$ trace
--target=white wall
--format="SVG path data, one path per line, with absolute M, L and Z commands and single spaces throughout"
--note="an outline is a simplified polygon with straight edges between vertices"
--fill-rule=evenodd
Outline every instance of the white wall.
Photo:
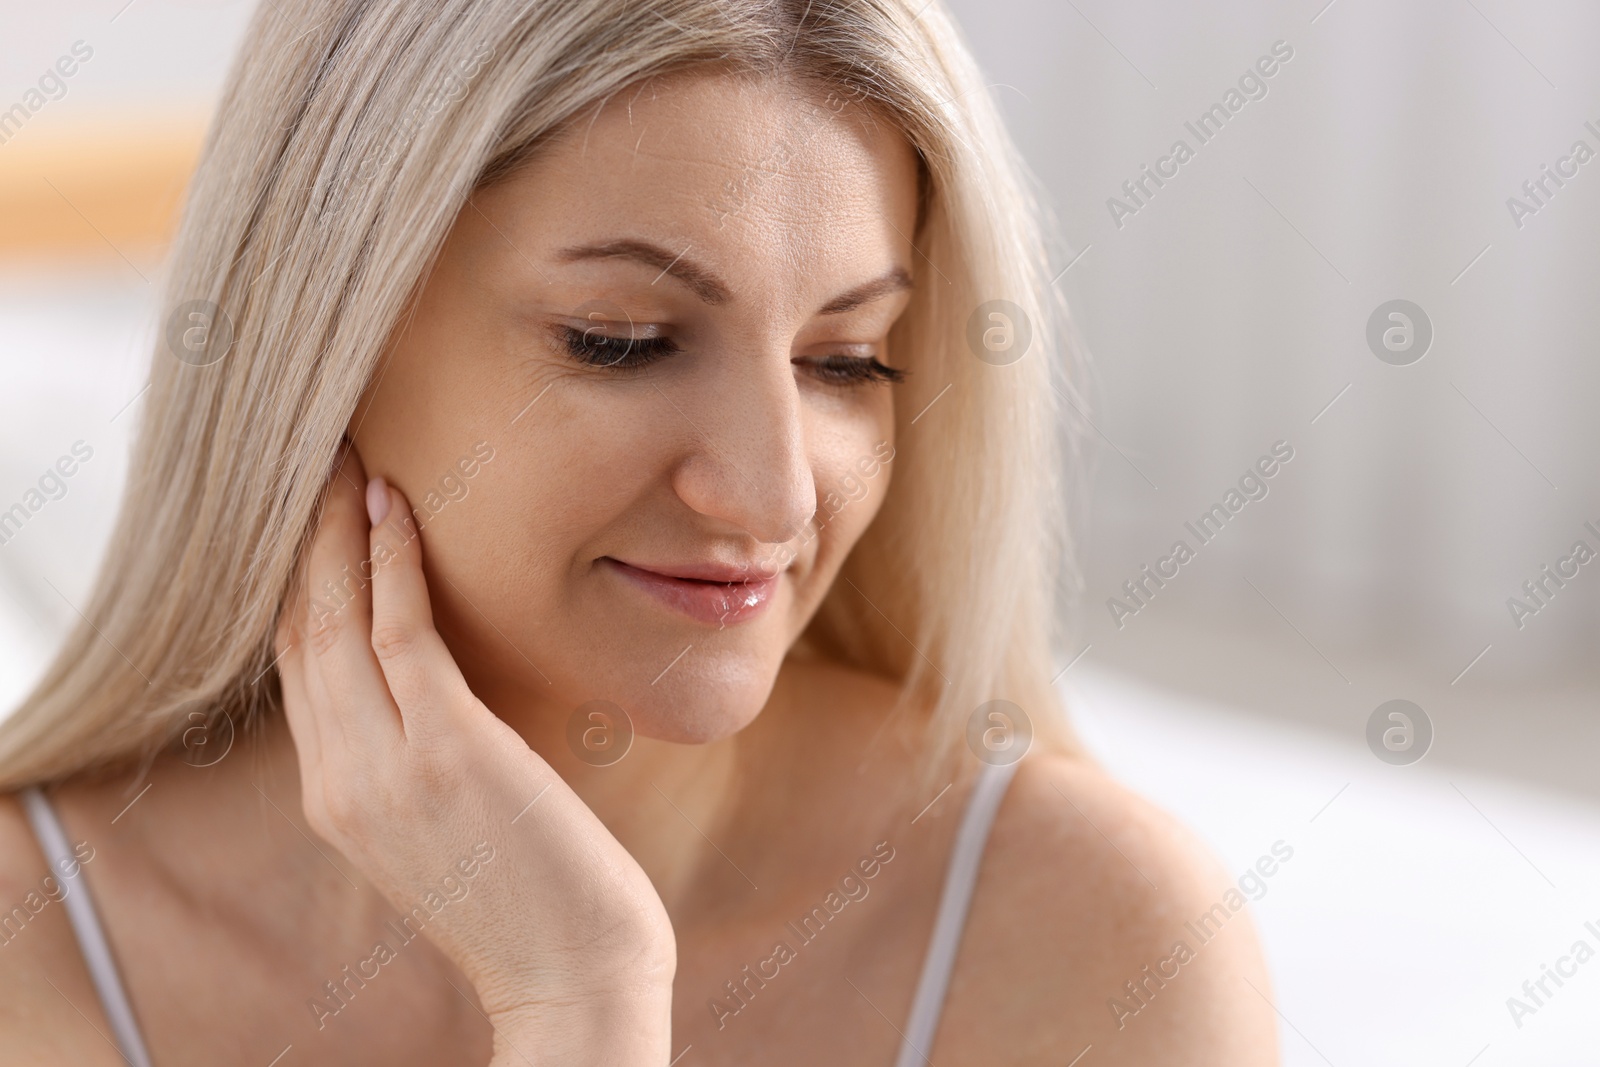
M 1088 248 L 1062 279 L 1094 358 L 1101 448 L 1094 480 L 1083 643 L 1094 658 L 1344 728 L 1388 697 L 1427 693 L 1439 714 L 1472 717 L 1480 755 L 1523 744 L 1503 722 L 1507 713 L 1571 714 L 1594 703 L 1600 565 L 1586 567 L 1519 631 L 1506 601 L 1581 537 L 1599 552 L 1600 498 L 1596 290 L 1600 287 L 1600 158 L 1587 164 L 1518 229 L 1505 201 L 1580 138 L 1600 151 L 1600 8 L 1575 2 L 1520 5 L 1501 0 L 1380 4 L 1357 0 L 1190 5 L 1092 0 L 952 0 L 1059 220 L 1061 266 Z M 1116 627 L 1105 603 L 1279 438 L 1293 443 L 1297 458 L 1139 614 Z M 1198 143 L 1185 127 L 1280 39 L 1295 56 L 1135 214 L 1115 224 L 1106 201 L 1180 137 Z M 1393 297 L 1417 302 L 1434 323 L 1432 350 L 1410 367 L 1381 363 L 1364 341 L 1367 316 Z

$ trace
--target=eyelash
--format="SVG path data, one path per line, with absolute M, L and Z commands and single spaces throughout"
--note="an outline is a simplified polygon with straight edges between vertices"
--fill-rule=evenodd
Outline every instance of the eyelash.
M 581 362 L 593 366 L 610 369 L 633 370 L 679 351 L 678 345 L 668 337 L 627 338 L 612 337 L 590 330 L 563 327 L 564 340 L 569 353 Z
M 842 385 L 852 385 L 870 382 L 883 383 L 899 383 L 907 376 L 905 371 L 884 365 L 875 358 L 864 358 L 830 355 L 821 358 L 813 364 L 823 372 L 827 381 Z
M 680 351 L 679 347 L 672 339 L 663 337 L 625 338 L 607 336 L 594 331 L 562 327 L 563 336 L 568 353 L 586 365 L 622 371 L 638 370 L 655 361 Z M 899 383 L 905 379 L 907 371 L 889 367 L 875 358 L 861 358 L 837 355 L 829 355 L 810 361 L 824 381 L 834 385 L 851 386 L 870 382 Z

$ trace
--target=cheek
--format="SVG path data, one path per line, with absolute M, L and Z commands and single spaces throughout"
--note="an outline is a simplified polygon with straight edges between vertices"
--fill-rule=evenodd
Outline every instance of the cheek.
M 831 440 L 827 448 L 814 456 L 813 467 L 819 500 L 815 528 L 819 543 L 817 565 L 824 574 L 831 573 L 860 539 L 876 515 L 887 492 L 892 470 L 893 445 L 886 426 L 879 424 L 862 428 L 867 430 Z
M 675 432 L 649 403 L 614 392 L 601 404 L 572 382 L 558 379 L 543 398 L 516 423 L 489 437 L 495 457 L 474 476 L 468 496 L 444 508 L 423 530 L 429 570 L 446 580 L 431 584 L 436 620 L 476 691 L 498 692 L 497 686 L 544 686 L 549 678 L 561 689 L 563 668 L 623 655 L 622 637 L 606 627 L 573 628 L 573 619 L 586 617 L 584 569 L 591 564 L 597 538 L 640 516 L 661 480 L 662 435 Z
M 577 562 L 585 562 L 583 547 L 599 532 L 626 517 L 660 479 L 659 464 L 664 436 L 672 431 L 650 400 L 614 391 L 601 396 L 559 377 L 538 404 L 498 436 L 494 461 L 483 469 L 458 514 L 471 520 L 457 523 L 451 534 L 463 562 L 477 559 L 487 581 L 517 586 L 525 595 L 531 586 L 559 577 Z

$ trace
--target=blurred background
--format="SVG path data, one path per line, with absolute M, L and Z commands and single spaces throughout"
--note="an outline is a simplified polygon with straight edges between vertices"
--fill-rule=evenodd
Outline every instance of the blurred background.
M 1282 839 L 1296 851 L 1257 903 L 1287 1064 L 1595 1064 L 1600 1046 L 1600 967 L 1582 970 L 1534 1014 L 1514 1020 L 1506 1001 L 1600 922 L 1600 668 L 1594 655 L 1600 610 L 1600 543 L 1600 369 L 1595 337 L 1600 269 L 1600 9 L 1591 4 L 1465 0 L 1242 2 L 1224 6 L 1100 0 L 951 0 L 1051 211 L 1057 276 L 1092 358 L 1082 588 L 1059 682 L 1088 746 L 1117 773 L 1195 826 L 1236 874 Z M 157 317 L 154 304 L 175 207 L 251 5 L 245 0 L 83 0 L 6 10 L 0 72 L 0 512 L 24 500 L 61 456 L 91 454 L 18 528 L 0 527 L 0 710 L 20 699 L 87 594 L 121 487 Z M 1411 733 L 1381 738 L 1398 699 Z M 76 71 L 32 94 L 63 56 Z

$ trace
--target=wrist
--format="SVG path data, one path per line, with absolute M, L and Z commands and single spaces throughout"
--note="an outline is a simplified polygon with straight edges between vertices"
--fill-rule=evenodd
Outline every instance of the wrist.
M 670 1060 L 671 1020 L 671 987 L 663 991 L 605 992 L 562 1003 L 527 1004 L 493 1013 L 489 1017 L 494 1030 L 494 1052 L 490 1067 L 543 1067 L 547 1064 L 634 1067 L 661 1067 Z

